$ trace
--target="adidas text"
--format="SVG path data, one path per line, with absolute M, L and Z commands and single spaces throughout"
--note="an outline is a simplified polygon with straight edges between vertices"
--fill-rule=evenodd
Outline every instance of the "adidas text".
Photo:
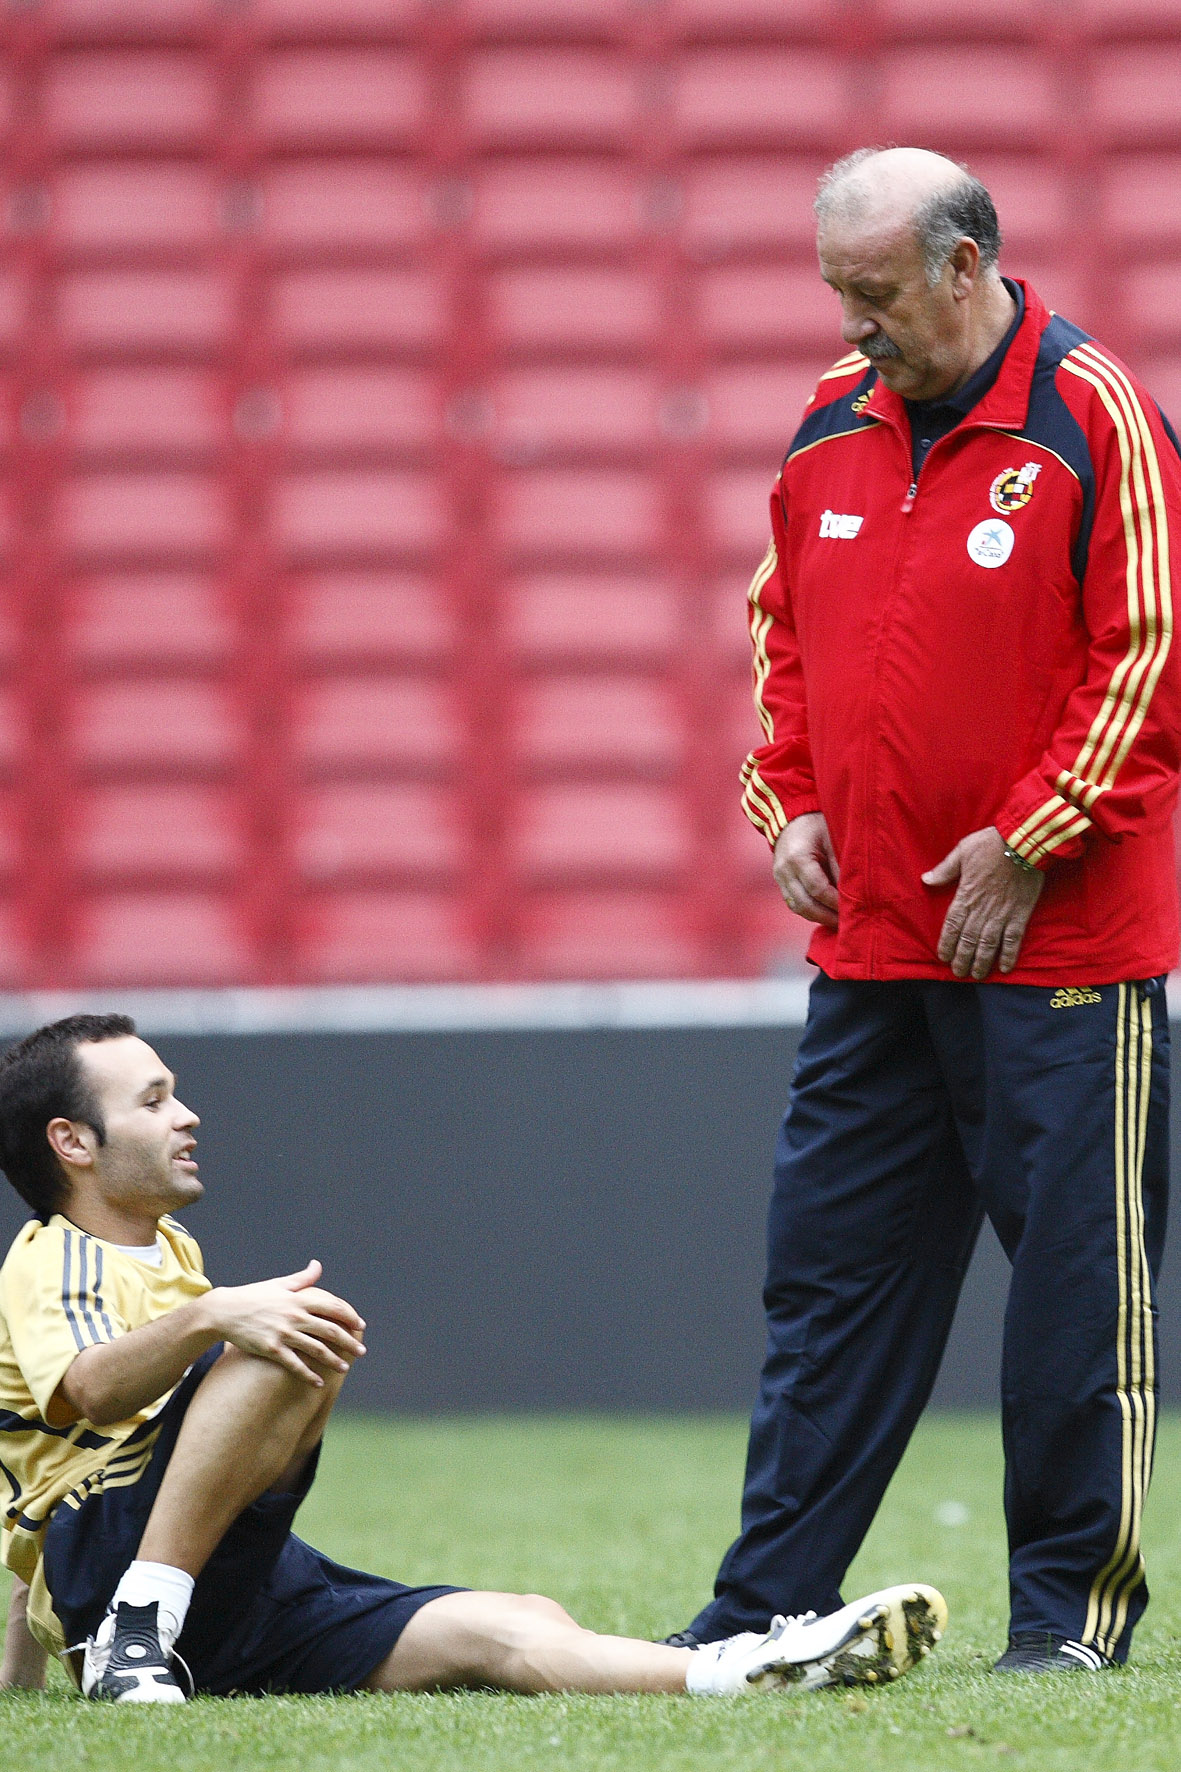
M 1064 987 L 1059 989 L 1051 999 L 1049 1006 L 1053 1009 L 1060 1009 L 1098 1003 L 1102 1001 L 1101 992 L 1090 987 Z

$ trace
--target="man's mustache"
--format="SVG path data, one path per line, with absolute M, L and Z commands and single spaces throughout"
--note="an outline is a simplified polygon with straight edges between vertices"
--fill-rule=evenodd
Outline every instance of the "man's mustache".
M 902 351 L 886 334 L 880 333 L 861 343 L 859 347 L 863 355 L 872 362 L 902 358 Z

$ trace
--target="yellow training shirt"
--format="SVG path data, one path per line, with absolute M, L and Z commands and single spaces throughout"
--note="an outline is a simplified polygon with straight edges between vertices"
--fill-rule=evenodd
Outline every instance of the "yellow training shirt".
M 167 1216 L 158 1225 L 163 1261 L 156 1267 L 84 1232 L 57 1214 L 46 1224 L 33 1219 L 17 1234 L 0 1272 L 0 1561 L 32 1586 L 30 1624 L 49 1623 L 39 1568 L 45 1527 L 56 1505 L 68 1499 L 75 1504 L 103 1487 L 134 1483 L 147 1463 L 157 1436 L 152 1430 L 124 1445 L 160 1412 L 172 1391 L 129 1419 L 97 1429 L 84 1420 L 56 1428 L 45 1421 L 49 1403 L 74 1358 L 87 1347 L 108 1342 L 165 1315 L 209 1290 L 198 1243 Z

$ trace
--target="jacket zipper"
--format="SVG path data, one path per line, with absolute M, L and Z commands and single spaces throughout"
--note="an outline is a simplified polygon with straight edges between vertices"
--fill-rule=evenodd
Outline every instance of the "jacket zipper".
M 900 507 L 901 514 L 909 515 L 913 508 L 917 492 L 917 474 L 909 485 Z M 867 855 L 866 872 L 867 895 L 872 905 L 876 883 L 871 861 Z M 876 956 L 876 928 L 870 923 L 868 964 L 871 976 Z M 880 648 L 885 639 L 884 630 L 879 639 L 879 651 L 875 660 L 874 679 L 875 704 L 877 700 L 878 681 L 880 665 Z M 900 559 L 895 559 L 895 585 L 900 567 Z M 867 781 L 867 812 L 869 807 L 869 785 Z

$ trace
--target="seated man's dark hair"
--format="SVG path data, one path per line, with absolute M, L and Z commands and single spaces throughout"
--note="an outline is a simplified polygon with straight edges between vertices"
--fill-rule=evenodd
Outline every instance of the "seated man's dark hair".
M 136 1035 L 135 1023 L 128 1016 L 77 1014 L 38 1029 L 0 1056 L 0 1168 L 38 1217 L 47 1221 L 65 1199 L 65 1175 L 45 1135 L 49 1121 L 59 1117 L 89 1125 L 102 1145 L 106 1139 L 101 1110 L 79 1060 L 77 1045 Z

